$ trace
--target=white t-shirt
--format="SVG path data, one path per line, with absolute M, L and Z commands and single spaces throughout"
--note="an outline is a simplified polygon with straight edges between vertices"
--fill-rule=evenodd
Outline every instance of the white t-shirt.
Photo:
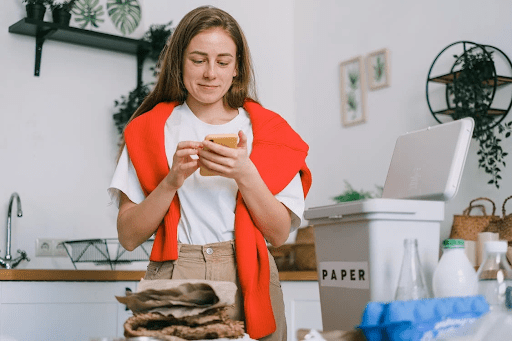
M 238 188 L 235 181 L 221 176 L 201 176 L 198 170 L 187 178 L 177 192 L 180 200 L 180 208 L 181 216 L 178 226 L 178 240 L 182 243 L 200 245 L 230 240 L 234 240 L 234 223 L 236 199 Z M 212 125 L 199 120 L 185 104 L 176 106 L 166 122 L 164 130 L 166 156 L 171 168 L 173 158 L 178 142 L 183 141 L 202 141 L 206 135 L 211 134 L 237 133 L 241 129 L 247 137 L 248 153 L 252 150 L 253 135 L 251 122 L 248 114 L 243 108 L 239 108 L 239 114 L 229 122 L 221 125 Z M 145 197 L 136 173 L 125 146 L 118 163 L 109 190 L 112 201 L 118 203 L 120 190 L 133 202 L 137 204 L 143 201 Z M 291 232 L 299 227 L 303 218 L 304 206 L 303 187 L 298 173 L 287 187 L 275 196 L 280 201 L 292 212 Z

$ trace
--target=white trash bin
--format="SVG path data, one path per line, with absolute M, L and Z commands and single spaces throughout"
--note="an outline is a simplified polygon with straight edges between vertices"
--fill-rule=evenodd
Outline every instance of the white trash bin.
M 394 299 L 403 256 L 403 239 L 408 238 L 416 238 L 418 242 L 419 257 L 425 276 L 426 283 L 430 292 L 433 273 L 438 262 L 440 249 L 440 222 L 444 220 L 444 202 L 415 200 L 380 198 L 345 203 L 308 209 L 305 213 L 305 218 L 309 220 L 309 224 L 314 226 L 316 255 L 322 317 L 324 331 L 339 330 L 351 330 L 361 322 L 362 314 L 368 301 L 379 301 L 388 302 Z

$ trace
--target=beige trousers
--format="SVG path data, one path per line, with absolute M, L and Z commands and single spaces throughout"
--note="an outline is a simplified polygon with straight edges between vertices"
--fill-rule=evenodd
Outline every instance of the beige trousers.
M 234 306 L 229 308 L 229 314 L 232 319 L 244 321 L 243 299 L 237 273 L 234 241 L 223 242 L 203 245 L 197 245 L 179 244 L 179 257 L 176 261 L 156 262 L 150 261 L 144 279 L 200 279 L 218 281 L 228 281 L 236 283 L 238 289 Z M 273 256 L 268 252 L 270 269 L 270 295 L 273 312 L 277 327 L 276 331 L 272 334 L 261 339 L 267 341 L 286 341 L 287 335 L 287 330 L 282 289 L 280 284 L 278 271 Z

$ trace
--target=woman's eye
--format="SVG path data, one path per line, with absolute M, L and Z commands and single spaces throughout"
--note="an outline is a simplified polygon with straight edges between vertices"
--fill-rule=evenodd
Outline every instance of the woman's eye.
M 219 61 L 218 64 L 222 66 L 228 66 L 229 64 L 229 62 Z
M 199 64 L 203 63 L 203 60 L 193 60 L 191 61 L 195 64 Z

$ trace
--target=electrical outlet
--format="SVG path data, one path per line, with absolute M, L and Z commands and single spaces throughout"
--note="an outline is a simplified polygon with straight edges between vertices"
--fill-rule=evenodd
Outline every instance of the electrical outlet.
M 35 252 L 36 257 L 67 257 L 68 255 L 64 245 L 61 243 L 66 240 L 61 239 L 39 238 L 36 241 L 36 254 Z
M 35 256 L 38 257 L 51 257 L 52 255 L 52 240 L 50 239 L 39 238 L 37 239 L 36 240 L 36 245 Z
M 61 243 L 65 241 L 64 239 L 53 239 L 52 242 L 52 246 L 51 248 L 53 257 L 68 257 L 68 252 L 67 254 L 66 248 L 64 244 Z

